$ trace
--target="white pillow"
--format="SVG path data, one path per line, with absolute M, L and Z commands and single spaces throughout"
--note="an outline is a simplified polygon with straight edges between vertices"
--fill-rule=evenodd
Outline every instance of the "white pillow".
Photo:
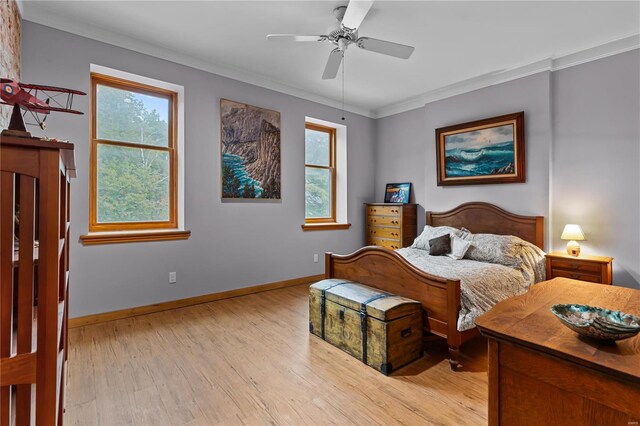
M 459 235 L 459 230 L 455 228 L 447 226 L 433 227 L 429 225 L 426 225 L 423 231 L 414 241 L 411 248 L 424 250 L 429 251 L 429 240 L 448 234 Z
M 452 234 L 451 237 L 451 253 L 446 255 L 456 260 L 459 260 L 463 258 L 472 243 L 456 235 Z
M 463 227 L 461 228 L 460 229 L 460 237 L 467 240 L 471 239 L 473 236 L 473 234 L 467 228 Z

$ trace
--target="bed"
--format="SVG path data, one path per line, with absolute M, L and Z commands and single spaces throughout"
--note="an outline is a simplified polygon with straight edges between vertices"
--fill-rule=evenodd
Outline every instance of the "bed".
M 325 254 L 325 277 L 348 279 L 419 301 L 423 308 L 423 325 L 425 332 L 445 338 L 447 342 L 451 368 L 455 370 L 459 364 L 460 345 L 480 334 L 475 327 L 460 332 L 457 327 L 461 305 L 461 289 L 460 280 L 449 279 L 427 273 L 415 266 L 398 253 L 388 249 L 370 246 L 362 248 L 348 255 Z M 426 212 L 426 224 L 433 226 L 450 226 L 456 228 L 466 228 L 474 234 L 514 235 L 543 249 L 544 243 L 544 218 L 540 216 L 523 216 L 514 214 L 488 203 L 474 202 L 463 204 L 447 212 Z

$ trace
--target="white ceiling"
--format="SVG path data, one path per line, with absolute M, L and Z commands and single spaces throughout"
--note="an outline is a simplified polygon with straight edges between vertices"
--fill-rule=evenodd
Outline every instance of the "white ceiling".
M 368 36 L 415 46 L 416 50 L 408 61 L 363 51 L 353 46 L 346 53 L 346 102 L 354 110 L 373 115 L 382 109 L 422 94 L 479 76 L 525 65 L 541 59 L 558 57 L 640 33 L 640 1 L 634 1 L 514 1 L 508 2 L 466 1 L 376 1 L 360 29 L 360 36 Z M 312 99 L 340 101 L 341 79 L 322 81 L 321 76 L 327 57 L 333 46 L 329 43 L 275 43 L 266 41 L 265 35 L 271 33 L 323 34 L 333 22 L 332 8 L 348 3 L 341 1 L 121 1 L 23 1 L 24 19 L 37 22 L 229 76 L 297 94 Z

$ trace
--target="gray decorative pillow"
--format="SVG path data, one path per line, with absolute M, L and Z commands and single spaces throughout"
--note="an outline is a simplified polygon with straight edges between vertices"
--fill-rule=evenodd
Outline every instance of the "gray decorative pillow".
M 511 267 L 518 267 L 523 260 L 519 257 L 523 240 L 517 237 L 513 236 L 490 234 L 474 234 L 467 239 L 471 244 L 464 257 L 468 259 L 484 262 L 499 264 Z
M 459 235 L 460 231 L 456 228 L 450 227 L 449 226 L 433 227 L 429 225 L 426 225 L 423 231 L 414 241 L 411 248 L 424 250 L 429 251 L 429 240 L 439 237 L 443 235 L 450 235 L 448 234 Z
M 448 254 L 451 250 L 450 241 L 450 234 L 446 234 L 439 237 L 429 240 L 429 254 L 433 256 L 440 256 Z

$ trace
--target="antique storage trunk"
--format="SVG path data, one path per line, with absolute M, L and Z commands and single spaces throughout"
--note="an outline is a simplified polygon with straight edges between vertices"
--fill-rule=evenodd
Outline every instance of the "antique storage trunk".
M 310 286 L 309 312 L 310 324 L 310 332 L 320 337 L 386 375 L 399 368 L 419 358 L 422 354 L 422 316 L 420 303 L 416 301 L 388 293 L 351 281 L 340 279 L 326 279 Z

